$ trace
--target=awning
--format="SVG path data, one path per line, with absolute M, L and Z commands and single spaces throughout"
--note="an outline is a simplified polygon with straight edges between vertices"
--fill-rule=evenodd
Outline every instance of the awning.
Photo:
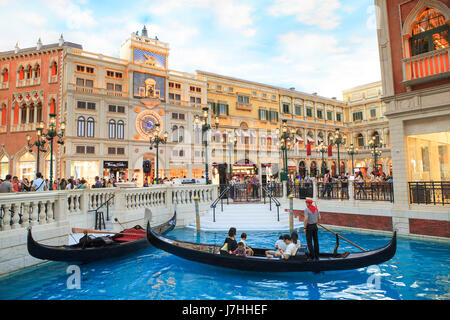
M 304 141 L 299 135 L 295 135 L 295 139 L 298 141 L 304 142 L 302 141 Z
M 313 139 L 308 136 L 307 138 L 308 142 L 313 142 L 314 144 L 314 139 Z
M 318 142 L 323 142 L 323 139 L 319 137 L 318 138 Z

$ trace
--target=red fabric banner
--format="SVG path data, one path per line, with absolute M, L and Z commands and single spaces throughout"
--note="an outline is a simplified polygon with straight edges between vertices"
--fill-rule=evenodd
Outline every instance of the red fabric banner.
M 331 143 L 328 147 L 328 157 L 332 157 L 332 145 Z
M 306 147 L 307 152 L 307 156 L 310 156 L 311 154 L 311 144 L 309 141 Z

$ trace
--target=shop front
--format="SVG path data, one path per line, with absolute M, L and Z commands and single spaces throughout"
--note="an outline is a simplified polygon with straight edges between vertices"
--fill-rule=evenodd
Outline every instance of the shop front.
M 19 158 L 19 160 L 17 163 L 16 175 L 19 179 L 23 179 L 26 178 L 30 181 L 34 179 L 34 174 L 36 167 L 36 159 L 34 155 L 28 152 L 27 152 Z
M 128 161 L 110 161 L 104 160 L 103 166 L 104 170 L 104 177 L 109 179 L 112 178 L 116 180 L 117 181 L 121 181 L 126 182 L 128 178 Z
M 232 175 L 233 177 L 237 177 L 241 180 L 244 180 L 249 177 L 252 177 L 258 174 L 258 169 L 255 164 L 251 162 L 247 159 L 241 161 L 239 161 L 232 165 Z
M 90 184 L 94 183 L 95 179 L 95 176 L 99 176 L 100 169 L 99 166 L 99 161 L 94 160 L 92 161 L 78 161 L 75 160 L 71 161 L 71 176 L 72 176 L 76 179 L 80 179 L 82 178 L 88 181 L 89 185 Z
M 9 174 L 9 161 L 7 156 L 6 155 L 2 155 L 4 156 L 0 159 L 0 179 L 5 179 L 7 174 Z
M 212 162 L 212 184 L 216 184 L 223 185 L 227 184 L 228 180 L 228 167 L 227 163 L 218 163 L 214 162 L 213 164 Z
M 262 163 L 261 166 L 261 182 L 262 184 L 266 184 L 267 182 L 277 178 L 278 176 L 279 171 L 279 167 L 277 163 Z

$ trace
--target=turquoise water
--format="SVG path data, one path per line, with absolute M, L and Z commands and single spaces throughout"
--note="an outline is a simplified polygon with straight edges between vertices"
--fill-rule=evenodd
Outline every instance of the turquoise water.
M 152 247 L 134 253 L 119 259 L 112 259 L 80 266 L 81 270 L 81 289 L 67 289 L 66 283 L 69 276 L 66 272 L 69 263 L 53 262 L 30 268 L 0 279 L 0 299 L 178 299 L 307 299 L 311 300 L 328 299 L 450 299 L 450 244 L 428 241 L 413 240 L 399 237 L 396 256 L 389 263 L 348 271 L 336 271 L 317 274 L 309 272 L 276 274 L 244 272 L 209 266 L 187 261 Z M 168 233 L 169 237 L 195 242 L 214 243 L 218 244 L 223 242 L 226 233 L 201 233 L 198 237 L 192 229 L 178 229 Z M 383 246 L 390 240 L 390 236 L 384 236 L 343 231 L 339 233 L 367 250 Z M 247 244 L 256 247 L 271 247 L 280 234 L 273 232 L 247 232 L 248 236 Z M 318 234 L 322 251 L 333 251 L 335 237 L 322 229 Z M 340 251 L 355 251 L 351 245 L 341 240 Z M 301 241 L 305 243 L 304 234 L 300 233 Z

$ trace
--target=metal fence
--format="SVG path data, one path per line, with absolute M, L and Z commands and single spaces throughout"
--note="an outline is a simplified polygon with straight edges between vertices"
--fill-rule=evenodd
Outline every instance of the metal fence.
M 294 185 L 292 184 L 288 185 L 288 194 L 292 194 L 295 198 L 300 199 L 312 198 L 313 196 L 313 184 L 312 182 L 310 183 L 302 183 L 298 185 Z
M 392 182 L 354 182 L 354 200 L 385 201 L 394 202 L 393 184 Z
M 450 205 L 450 181 L 440 181 L 438 182 L 409 182 L 410 203 L 415 204 L 422 204 L 445 205 Z
M 230 186 L 230 189 L 223 198 L 229 200 L 231 199 L 235 202 L 255 202 L 262 201 L 263 197 L 267 197 L 266 193 L 262 187 L 264 186 L 270 192 L 273 197 L 278 197 L 278 198 L 283 196 L 283 185 L 280 183 L 270 183 L 262 185 L 258 183 L 259 184 L 247 183 L 240 184 L 231 184 L 231 185 L 226 184 L 220 185 L 219 191 L 220 193 L 224 190 L 229 186 Z
M 334 182 L 328 182 L 330 183 L 322 182 L 318 182 L 318 198 L 321 199 L 333 199 L 348 200 L 349 198 L 348 187 L 348 183 Z

